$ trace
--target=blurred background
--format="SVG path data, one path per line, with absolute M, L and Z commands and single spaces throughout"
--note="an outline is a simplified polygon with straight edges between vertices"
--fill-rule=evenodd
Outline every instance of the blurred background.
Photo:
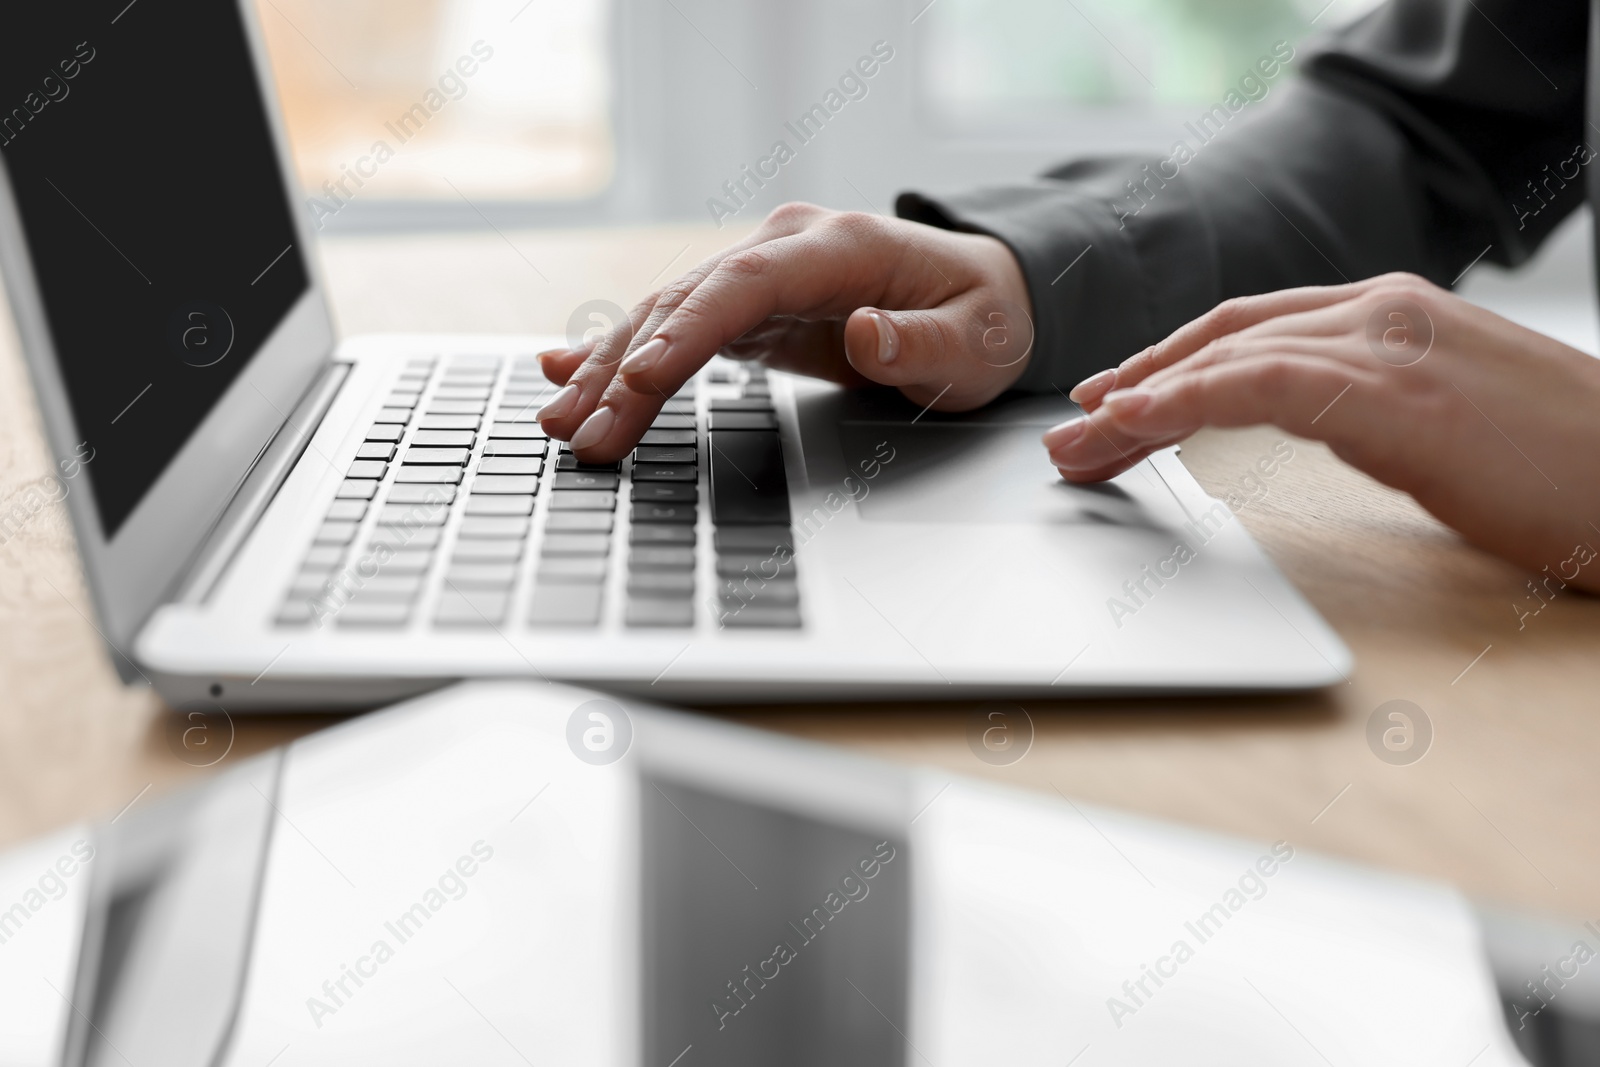
M 1074 153 L 1169 148 L 1187 122 L 1221 99 L 1279 40 L 1294 44 L 1363 15 L 1377 0 L 901 0 L 890 3 L 828 0 L 791 4 L 706 0 L 257 0 L 303 185 L 337 213 L 320 212 L 324 230 L 358 230 L 712 220 L 706 201 L 785 139 L 797 155 L 745 205 L 735 205 L 743 222 L 790 198 L 888 212 L 899 189 L 956 187 L 1025 176 Z M 803 145 L 783 126 L 813 107 L 881 40 L 894 54 L 812 142 Z M 426 125 L 402 145 L 393 125 L 480 41 L 493 56 L 436 97 Z M 325 191 L 382 140 L 397 152 L 347 197 L 335 202 Z

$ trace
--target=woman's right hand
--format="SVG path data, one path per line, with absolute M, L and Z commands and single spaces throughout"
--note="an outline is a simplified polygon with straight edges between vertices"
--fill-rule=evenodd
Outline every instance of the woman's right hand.
M 861 213 L 832 211 L 806 204 L 786 204 L 775 210 L 752 236 L 715 255 L 635 306 L 627 322 L 589 348 L 541 353 L 545 375 L 563 388 L 538 414 L 549 435 L 569 441 L 582 461 L 613 462 L 632 450 L 668 398 L 719 351 L 780 369 L 855 385 L 874 383 L 898 387 L 912 402 L 939 410 L 965 410 L 985 404 L 1016 382 L 1027 365 L 1033 338 L 1030 298 L 1019 264 L 1006 245 L 994 238 Z

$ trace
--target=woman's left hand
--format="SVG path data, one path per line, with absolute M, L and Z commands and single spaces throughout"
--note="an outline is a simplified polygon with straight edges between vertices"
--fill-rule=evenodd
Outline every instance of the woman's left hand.
M 1600 360 L 1468 303 L 1419 277 L 1389 275 L 1345 286 L 1296 289 L 1227 301 L 1158 344 L 1079 385 L 1071 395 L 1089 414 L 1045 433 L 1051 460 L 1069 482 L 1103 481 L 1207 425 L 1232 427 L 1270 423 L 1298 436 L 1325 441 L 1339 457 L 1381 481 L 1414 496 L 1426 509 L 1476 544 L 1533 570 L 1563 568 L 1562 580 L 1600 593 L 1600 564 L 1588 565 L 1600 543 Z

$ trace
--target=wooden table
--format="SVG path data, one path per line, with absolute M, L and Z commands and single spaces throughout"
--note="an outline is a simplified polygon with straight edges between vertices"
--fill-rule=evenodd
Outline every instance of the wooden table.
M 1594 825 L 1600 803 L 1600 601 L 1566 592 L 1521 626 L 1512 604 L 1524 604 L 1526 575 L 1469 547 L 1403 497 L 1346 468 L 1318 446 L 1296 441 L 1296 454 L 1241 520 L 1351 646 L 1358 664 L 1349 682 L 1322 693 L 1281 697 L 1029 703 L 1037 741 L 1020 763 L 997 768 L 976 760 L 965 739 L 974 704 L 768 707 L 718 710 L 747 722 L 913 761 L 1259 838 L 1275 839 L 1459 884 L 1480 897 L 1577 918 L 1600 919 L 1600 855 Z M 98 641 L 64 515 L 58 511 L 0 550 L 0 846 L 79 818 L 106 814 L 199 773 L 173 756 L 165 739 L 169 717 L 152 692 L 120 686 Z M 593 298 L 624 305 L 729 240 L 732 230 L 667 229 L 381 237 L 329 241 L 322 254 L 344 333 L 408 330 L 563 332 L 572 309 Z M 49 469 L 13 331 L 0 324 L 0 501 Z M 1203 434 L 1185 446 L 1183 459 L 1207 489 L 1221 495 L 1282 435 L 1267 430 Z M 1382 703 L 1399 697 L 1420 705 L 1434 726 L 1432 748 L 1421 761 L 1400 767 L 1378 760 L 1366 741 L 1367 718 Z M 241 719 L 231 760 L 286 741 L 331 721 L 325 716 Z

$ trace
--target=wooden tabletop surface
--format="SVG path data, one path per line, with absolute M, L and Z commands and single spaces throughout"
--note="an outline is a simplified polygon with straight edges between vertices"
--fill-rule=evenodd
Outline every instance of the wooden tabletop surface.
M 976 704 L 790 706 L 717 710 L 748 723 L 851 746 L 895 760 L 923 763 L 1261 839 L 1277 839 L 1393 869 L 1450 880 L 1481 898 L 1575 918 L 1600 919 L 1600 852 L 1593 827 L 1600 805 L 1600 600 L 1567 591 L 1525 619 L 1528 576 L 1467 546 L 1405 498 L 1348 469 L 1315 444 L 1295 441 L 1295 455 L 1239 517 L 1352 648 L 1357 663 L 1349 682 L 1314 694 L 1259 698 L 1157 699 L 1027 703 L 1037 738 L 1024 759 L 1002 768 L 977 760 L 966 741 Z M 174 721 L 150 690 L 120 685 L 99 642 L 64 512 L 58 504 L 0 549 L 0 846 L 81 818 L 106 815 L 202 773 L 175 756 L 166 738 Z M 563 332 L 574 308 L 601 298 L 624 305 L 728 241 L 734 232 L 695 227 L 575 232 L 522 232 L 345 238 L 324 243 L 322 258 L 344 334 L 383 331 Z M 14 331 L 0 322 L 0 510 L 50 468 Z M 1184 447 L 1182 459 L 1210 492 L 1224 495 L 1282 435 L 1269 429 L 1200 435 Z M 1397 698 L 1421 708 L 1433 730 L 1426 756 L 1408 764 L 1385 763 L 1368 743 L 1366 726 L 1375 708 Z M 315 715 L 239 718 L 228 763 L 334 721 Z

